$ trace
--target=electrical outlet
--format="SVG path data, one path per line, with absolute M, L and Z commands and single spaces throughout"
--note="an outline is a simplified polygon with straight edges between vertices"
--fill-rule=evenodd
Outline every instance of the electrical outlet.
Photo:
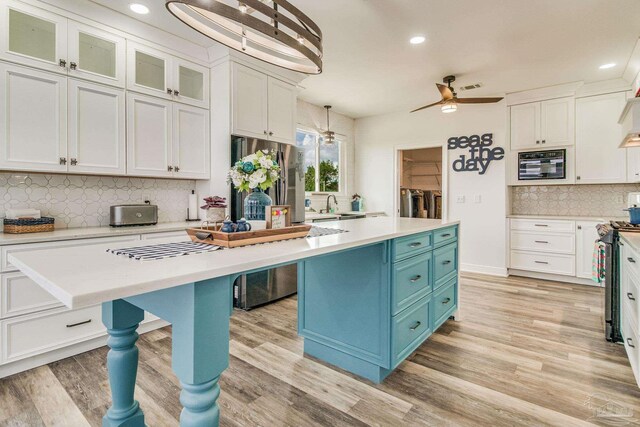
M 478 204 L 482 202 L 482 198 L 481 195 L 475 195 L 474 198 L 474 203 Z
M 624 202 L 624 198 L 623 195 L 620 195 L 616 196 L 616 203 L 621 204 L 625 203 Z
M 465 197 L 464 195 L 461 195 L 457 196 L 457 203 L 465 203 Z

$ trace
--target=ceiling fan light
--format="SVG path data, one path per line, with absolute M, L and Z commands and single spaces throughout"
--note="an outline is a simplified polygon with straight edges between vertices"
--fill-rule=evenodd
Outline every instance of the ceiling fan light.
M 452 113 L 457 111 L 457 104 L 455 103 L 446 103 L 441 106 L 441 111 L 444 113 Z

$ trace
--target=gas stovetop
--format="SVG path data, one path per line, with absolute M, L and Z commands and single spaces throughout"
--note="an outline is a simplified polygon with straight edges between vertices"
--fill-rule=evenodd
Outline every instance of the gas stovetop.
M 610 224 L 611 228 L 618 231 L 629 232 L 640 232 L 640 224 L 631 224 L 630 222 L 624 221 L 611 221 Z

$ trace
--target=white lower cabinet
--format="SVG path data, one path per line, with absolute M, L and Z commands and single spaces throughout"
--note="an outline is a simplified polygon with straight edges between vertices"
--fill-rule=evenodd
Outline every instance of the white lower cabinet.
M 637 260 L 640 260 L 640 255 L 633 249 L 629 245 L 626 241 L 621 242 L 620 265 L 620 288 L 621 292 L 620 299 L 620 326 L 625 349 L 629 358 L 632 369 L 635 376 L 636 382 L 640 385 L 640 302 L 640 277 L 638 273 Z
M 576 276 L 580 278 L 590 279 L 592 276 L 593 256 L 595 248 L 595 243 L 599 236 L 596 227 L 596 226 L 604 221 L 576 221 Z
M 8 255 L 16 252 L 61 247 L 103 244 L 119 244 L 150 239 L 168 239 L 172 241 L 183 241 L 189 239 L 184 231 L 171 231 L 146 234 L 136 234 L 121 236 L 0 246 L 0 378 L 88 350 L 103 345 L 107 334 L 102 322 L 100 305 L 71 310 L 65 307 L 54 297 L 8 262 Z M 166 322 L 149 323 L 159 319 L 150 313 L 146 313 L 140 331 L 147 331 L 166 325 Z
M 522 274 L 528 272 L 540 273 L 550 275 L 541 277 L 553 279 L 556 275 L 558 280 L 587 284 L 593 284 L 590 280 L 592 276 L 592 259 L 594 251 L 595 242 L 598 238 L 596 226 L 605 220 L 592 221 L 556 220 L 541 218 L 515 218 L 510 220 L 510 269 L 517 270 Z

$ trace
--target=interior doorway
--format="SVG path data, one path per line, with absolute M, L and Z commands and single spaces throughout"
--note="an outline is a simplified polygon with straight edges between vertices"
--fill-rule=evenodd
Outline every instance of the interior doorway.
M 399 168 L 398 172 L 399 192 L 399 211 L 400 217 L 427 218 L 443 219 L 443 200 L 442 196 L 443 188 L 443 158 L 442 147 L 438 147 L 399 150 Z

